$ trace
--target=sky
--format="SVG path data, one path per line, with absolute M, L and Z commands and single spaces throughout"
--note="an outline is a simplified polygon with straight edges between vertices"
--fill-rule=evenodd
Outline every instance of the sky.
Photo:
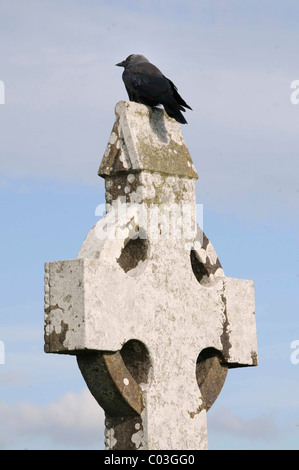
M 193 110 L 186 113 L 188 124 L 180 127 L 199 175 L 196 185 L 197 202 L 203 205 L 203 229 L 215 248 L 227 277 L 254 280 L 259 366 L 230 370 L 221 393 L 207 415 L 209 449 L 299 449 L 299 263 L 298 241 L 299 185 L 299 99 L 291 83 L 299 79 L 298 54 L 298 28 L 299 4 L 294 0 L 130 0 L 26 0 L 0 0 L 0 94 L 0 171 L 1 239 L 0 306 L 0 449 L 104 449 L 104 414 L 87 389 L 74 357 L 43 353 L 44 262 L 76 258 L 85 237 L 97 220 L 96 207 L 104 202 L 104 183 L 97 173 L 114 121 L 114 108 L 118 101 L 127 99 L 120 68 L 113 66 L 132 53 L 142 53 L 174 81 L 183 97 Z

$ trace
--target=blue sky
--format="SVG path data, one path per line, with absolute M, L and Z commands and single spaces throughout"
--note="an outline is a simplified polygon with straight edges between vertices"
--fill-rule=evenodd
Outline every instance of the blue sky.
M 214 246 L 227 276 L 255 280 L 259 367 L 230 370 L 222 392 L 208 414 L 209 449 L 299 449 L 299 365 L 291 362 L 291 342 L 299 338 L 298 306 L 299 262 L 298 246 L 299 178 L 298 152 L 299 106 L 291 103 L 291 82 L 299 79 L 298 56 L 298 23 L 299 5 L 294 1 L 213 1 L 190 0 L 86 1 L 2 0 L 0 7 L 0 79 L 5 85 L 5 104 L 0 105 L 1 278 L 0 287 L 0 340 L 5 344 L 5 364 L 0 364 L 0 449 L 84 449 L 103 448 L 103 414 L 87 390 L 74 358 L 43 353 L 43 266 L 46 261 L 75 258 L 87 233 L 97 220 L 95 209 L 104 199 L 104 185 L 96 174 L 114 122 L 114 107 L 117 102 L 127 98 L 117 63 L 132 53 L 143 53 L 175 82 L 184 98 L 194 109 L 187 114 L 188 125 L 181 129 L 198 172 L 197 199 L 204 207 L 204 229 Z

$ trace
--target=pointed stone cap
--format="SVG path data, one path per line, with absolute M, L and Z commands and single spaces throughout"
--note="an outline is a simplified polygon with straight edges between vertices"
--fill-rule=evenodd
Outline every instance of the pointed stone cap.
M 104 156 L 98 172 L 99 176 L 106 177 L 121 173 L 146 171 L 156 172 L 188 178 L 198 178 L 197 172 L 181 133 L 179 125 L 174 119 L 169 117 L 163 109 L 149 107 L 135 102 L 121 101 L 116 104 L 115 110 L 116 118 Z

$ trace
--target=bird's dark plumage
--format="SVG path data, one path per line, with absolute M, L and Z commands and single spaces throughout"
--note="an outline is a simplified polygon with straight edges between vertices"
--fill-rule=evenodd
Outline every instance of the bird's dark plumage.
M 163 105 L 168 115 L 183 124 L 187 122 L 181 111 L 185 112 L 185 108 L 192 109 L 182 98 L 179 94 L 176 87 L 172 81 L 165 77 L 159 69 L 148 61 L 143 55 L 131 54 L 123 61 L 115 65 L 125 67 L 122 76 L 130 101 L 134 101 L 138 103 L 142 103 L 149 106 Z

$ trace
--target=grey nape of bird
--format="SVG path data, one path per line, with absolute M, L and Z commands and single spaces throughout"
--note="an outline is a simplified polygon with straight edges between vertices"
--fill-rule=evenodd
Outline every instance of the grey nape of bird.
M 136 54 L 131 54 L 123 61 L 115 65 L 125 68 L 122 76 L 130 101 L 132 101 L 154 107 L 160 104 L 163 105 L 168 115 L 180 123 L 185 124 L 187 122 L 181 111 L 186 112 L 185 108 L 192 109 L 182 98 L 179 94 L 177 88 L 171 80 L 165 77 L 159 69 L 155 65 L 151 64 L 147 58 L 142 55 Z

